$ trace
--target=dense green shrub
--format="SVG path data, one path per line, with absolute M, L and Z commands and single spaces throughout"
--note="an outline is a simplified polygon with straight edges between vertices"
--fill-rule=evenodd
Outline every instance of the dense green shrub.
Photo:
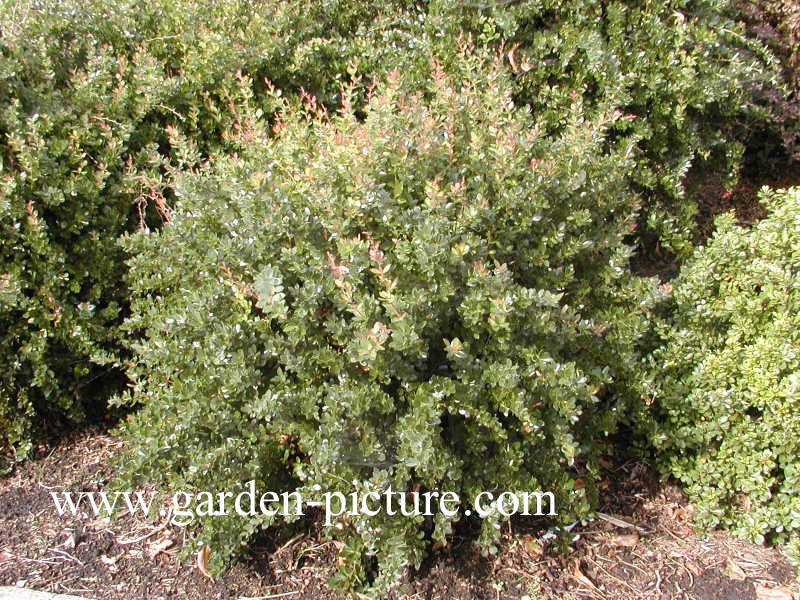
M 660 422 L 654 437 L 662 465 L 684 483 L 686 491 L 698 508 L 697 522 L 706 527 L 725 526 L 739 535 L 759 541 L 766 539 L 797 544 L 800 527 L 800 473 L 797 460 L 800 450 L 800 189 L 774 192 L 763 189 L 761 199 L 771 214 L 750 230 L 737 226 L 732 215 L 720 216 L 716 235 L 684 265 L 671 297 L 671 318 L 661 332 L 666 345 L 653 356 L 659 384 L 656 401 Z
M 285 102 L 272 134 L 261 118 L 250 118 L 238 157 L 220 157 L 200 172 L 178 174 L 172 221 L 159 231 L 129 238 L 133 316 L 126 322 L 136 360 L 128 372 L 134 389 L 120 400 L 141 405 L 136 415 L 122 426 L 132 449 L 123 460 L 123 486 L 155 480 L 173 490 L 237 490 L 252 478 L 260 490 L 299 489 L 306 498 L 319 499 L 322 492 L 406 491 L 414 489 L 456 492 L 465 502 L 481 491 L 552 491 L 557 498 L 558 522 L 569 522 L 586 513 L 594 500 L 594 481 L 608 434 L 638 395 L 634 385 L 636 351 L 653 283 L 632 276 L 627 268 L 629 249 L 621 242 L 637 218 L 637 197 L 627 188 L 632 142 L 608 137 L 623 115 L 585 113 L 579 93 L 572 96 L 561 135 L 543 135 L 539 117 L 513 107 L 509 78 L 497 64 L 484 64 L 467 51 L 449 54 L 450 75 L 436 67 L 425 90 L 396 73 L 377 86 L 358 115 L 352 101 L 359 88 L 346 89 L 343 110 L 328 114 L 311 99 L 298 106 Z M 419 564 L 428 538 L 445 541 L 455 517 L 409 518 L 381 513 L 374 517 L 354 516 L 327 532 L 345 541 L 340 578 L 356 588 L 368 582 L 372 560 L 379 566 L 373 590 L 384 593 L 406 564 Z M 211 546 L 217 569 L 259 528 L 278 521 L 263 516 L 233 517 L 202 518 L 202 539 Z M 480 540 L 489 549 L 497 537 L 498 514 L 484 521 Z
M 515 73 L 514 86 L 517 103 L 530 105 L 551 131 L 559 131 L 566 124 L 561 108 L 565 96 L 578 91 L 588 108 L 602 112 L 613 106 L 628 117 L 617 122 L 610 137 L 637 140 L 637 169 L 631 173 L 631 184 L 641 191 L 644 202 L 640 235 L 657 236 L 661 244 L 684 257 L 691 249 L 695 228 L 696 202 L 685 189 L 685 175 L 693 168 L 701 179 L 717 173 L 732 183 L 739 167 L 743 141 L 748 140 L 746 128 L 767 117 L 753 104 L 753 85 L 773 78 L 768 65 L 773 61 L 757 44 L 745 39 L 743 26 L 733 20 L 726 0 L 662 0 L 628 1 L 588 0 L 567 3 L 553 0 L 531 0 L 520 2 L 485 2 L 482 9 L 460 11 L 465 2 L 442 3 L 451 9 L 450 27 L 466 27 L 482 38 L 505 43 L 506 57 Z
M 0 455 L 26 454 L 33 423 L 57 419 L 80 420 L 87 409 L 103 410 L 108 385 L 121 380 L 101 357 L 119 352 L 117 326 L 127 310 L 127 291 L 122 283 L 125 257 L 116 241 L 120 235 L 142 226 L 154 227 L 170 217 L 171 188 L 163 163 L 184 160 L 169 144 L 169 129 L 191 138 L 199 160 L 220 149 L 234 152 L 229 135 L 241 126 L 237 107 L 243 96 L 263 93 L 266 77 L 290 92 L 303 87 L 334 104 L 350 53 L 357 55 L 372 42 L 366 34 L 349 43 L 361 23 L 377 22 L 380 10 L 371 3 L 331 2 L 308 7 L 306 2 L 243 2 L 231 0 L 212 3 L 115 0 L 111 2 L 3 2 L 0 25 L 0 331 Z M 248 90 L 241 83 L 248 74 Z M 268 102 L 260 108 L 270 114 Z

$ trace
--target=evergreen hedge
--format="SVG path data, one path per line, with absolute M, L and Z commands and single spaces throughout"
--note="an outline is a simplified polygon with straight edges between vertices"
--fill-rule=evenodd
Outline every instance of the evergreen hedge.
M 514 74 L 515 99 L 543 116 L 550 131 L 560 132 L 566 122 L 561 108 L 565 95 L 578 92 L 588 110 L 604 111 L 613 106 L 627 116 L 616 123 L 612 137 L 635 140 L 637 168 L 630 175 L 630 185 L 641 193 L 643 202 L 638 241 L 648 247 L 658 244 L 681 258 L 688 256 L 696 240 L 696 204 L 692 189 L 686 189 L 686 175 L 691 171 L 700 180 L 717 175 L 732 185 L 737 175 L 745 143 L 751 142 L 753 125 L 769 118 L 761 104 L 762 89 L 777 86 L 774 59 L 760 44 L 747 38 L 741 19 L 727 0 L 663 0 L 623 1 L 589 0 L 567 3 L 551 0 L 532 0 L 521 2 L 485 2 L 480 10 L 459 10 L 466 2 L 442 3 L 452 9 L 447 22 L 452 30 L 465 26 L 478 38 L 504 44 L 507 61 Z
M 131 448 L 121 484 L 152 478 L 178 490 L 237 486 L 253 478 L 263 489 L 358 492 L 386 488 L 454 491 L 465 499 L 481 491 L 544 489 L 556 493 L 560 523 L 585 515 L 594 502 L 594 478 L 609 435 L 641 405 L 639 344 L 656 289 L 629 272 L 630 245 L 655 239 L 680 255 L 691 251 L 694 203 L 684 187 L 689 169 L 735 175 L 741 152 L 741 125 L 763 117 L 753 105 L 750 88 L 769 78 L 769 54 L 745 38 L 724 1 L 712 0 L 462 2 L 221 1 L 67 2 L 3 3 L 0 24 L 0 356 L 0 451 L 5 459 L 25 455 L 37 428 L 51 420 L 77 421 L 106 409 L 106 398 L 127 376 L 130 389 L 116 400 L 140 410 L 123 428 Z M 418 564 L 430 539 L 445 541 L 455 518 L 440 514 L 434 518 L 355 517 L 329 532 L 345 540 L 340 583 L 385 592 L 406 564 Z M 202 535 L 223 562 L 271 519 L 204 519 Z M 686 424 L 658 435 L 666 450 L 680 446 Z M 491 550 L 499 523 L 497 517 L 484 519 L 481 540 Z M 664 408 L 681 404 L 670 381 L 660 384 Z
M 2 241 L 0 245 L 0 321 L 5 327 L 0 353 L 8 367 L 0 376 L 0 444 L 24 457 L 34 428 L 51 419 L 79 421 L 87 409 L 102 414 L 108 390 L 120 384 L 119 371 L 109 365 L 121 351 L 118 326 L 128 309 L 124 256 L 115 240 L 138 227 L 156 228 L 169 218 L 173 197 L 166 164 L 183 164 L 169 142 L 171 128 L 194 141 L 200 162 L 219 150 L 236 152 L 228 134 L 241 126 L 238 104 L 249 93 L 269 118 L 268 82 L 289 95 L 305 90 L 331 110 L 341 104 L 340 85 L 349 81 L 348 67 L 356 62 L 366 77 L 382 76 L 398 67 L 421 88 L 430 77 L 428 58 L 433 52 L 446 67 L 454 58 L 458 40 L 471 35 L 484 54 L 502 54 L 514 76 L 511 84 L 517 105 L 530 105 L 547 135 L 560 136 L 568 125 L 563 108 L 577 94 L 586 112 L 596 117 L 621 110 L 608 139 L 634 141 L 630 152 L 637 165 L 628 178 L 642 198 L 642 219 L 675 251 L 687 247 L 693 203 L 684 198 L 680 179 L 699 156 L 727 156 L 726 171 L 735 168 L 738 145 L 720 120 L 748 114 L 748 85 L 759 77 L 764 57 L 749 47 L 719 1 L 577 2 L 568 6 L 546 1 L 477 4 L 458 1 L 373 3 L 330 1 L 316 3 L 224 0 L 212 3 L 116 0 L 3 3 L 0 49 L 0 129 Z M 241 90 L 241 76 L 250 82 L 250 90 Z

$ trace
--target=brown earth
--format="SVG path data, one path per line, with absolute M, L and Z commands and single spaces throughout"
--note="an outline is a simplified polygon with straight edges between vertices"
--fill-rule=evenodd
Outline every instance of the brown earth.
M 456 533 L 448 546 L 435 552 L 419 572 L 409 574 L 392 600 L 486 599 L 593 599 L 800 600 L 795 571 L 777 550 L 764 548 L 717 533 L 701 539 L 691 529 L 692 509 L 675 486 L 657 482 L 651 470 L 641 463 L 628 463 L 610 470 L 599 517 L 574 528 L 577 538 L 566 555 L 539 540 L 543 532 L 537 523 L 518 519 L 507 526 L 499 553 L 493 558 L 482 558 L 468 530 Z M 73 434 L 51 448 L 40 448 L 36 459 L 19 466 L 16 472 L 0 481 L 0 585 L 14 585 L 99 599 L 231 598 L 344 599 L 349 597 L 329 590 L 324 583 L 336 566 L 337 545 L 323 539 L 319 525 L 288 540 L 268 531 L 253 542 L 249 554 L 214 582 L 201 574 L 194 561 L 180 558 L 179 549 L 188 542 L 185 530 L 169 525 L 165 512 L 153 524 L 125 513 L 113 522 L 88 516 L 58 516 L 50 491 L 100 491 L 114 475 L 108 461 L 121 447 L 121 443 L 105 431 L 90 430 Z

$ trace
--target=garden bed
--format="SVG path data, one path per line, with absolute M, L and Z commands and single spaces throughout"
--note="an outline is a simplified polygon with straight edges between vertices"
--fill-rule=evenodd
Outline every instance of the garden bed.
M 609 477 L 598 517 L 573 529 L 577 537 L 565 555 L 540 538 L 544 532 L 535 521 L 513 520 L 504 533 L 500 550 L 494 558 L 482 558 L 466 525 L 456 533 L 448 546 L 435 551 L 435 559 L 408 577 L 393 597 L 406 599 L 589 598 L 661 598 L 789 600 L 800 596 L 794 569 L 777 550 L 764 548 L 715 532 L 703 539 L 690 528 L 692 510 L 676 486 L 657 482 L 651 470 L 642 463 L 609 466 Z M 201 573 L 194 561 L 179 556 L 185 533 L 180 527 L 168 525 L 165 512 L 152 523 L 124 514 L 112 522 L 85 516 L 58 515 L 50 493 L 62 491 L 102 491 L 113 475 L 108 459 L 120 449 L 122 443 L 103 430 L 91 429 L 73 434 L 52 447 L 39 447 L 36 459 L 19 466 L 13 475 L 0 481 L 1 524 L 0 529 L 0 584 L 79 595 L 94 599 L 231 598 L 343 599 L 348 597 L 328 589 L 325 582 L 337 564 L 337 545 L 321 541 L 321 520 L 307 530 L 262 533 L 242 560 L 213 582 Z

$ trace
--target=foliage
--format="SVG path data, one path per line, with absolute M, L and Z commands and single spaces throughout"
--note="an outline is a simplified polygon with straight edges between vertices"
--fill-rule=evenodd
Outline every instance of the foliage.
M 728 526 L 734 533 L 757 541 L 772 540 L 797 544 L 800 527 L 800 475 L 797 458 L 800 453 L 800 235 L 800 188 L 774 192 L 764 188 L 761 197 L 771 214 L 750 230 L 736 226 L 732 214 L 719 217 L 717 234 L 684 265 L 671 297 L 671 317 L 661 330 L 665 346 L 654 354 L 654 367 L 658 370 L 657 407 L 661 420 L 653 436 L 663 467 L 680 479 L 699 510 L 697 521 L 705 527 Z
M 606 437 L 639 401 L 637 348 L 653 289 L 630 273 L 628 242 L 653 234 L 678 254 L 691 248 L 693 206 L 683 180 L 690 167 L 734 174 L 739 160 L 738 123 L 757 115 L 749 93 L 771 59 L 730 20 L 721 0 L 463 2 L 459 0 L 352 2 L 146 0 L 4 2 L 0 16 L 0 319 L 0 455 L 25 455 L 35 428 L 54 420 L 80 421 L 88 411 L 103 412 L 107 395 L 126 373 L 132 389 L 119 401 L 142 409 L 124 428 L 132 447 L 125 478 L 156 478 L 178 489 L 232 488 L 252 478 L 264 489 L 355 492 L 387 488 L 455 491 L 464 499 L 484 490 L 553 490 L 563 523 L 586 513 L 594 498 L 593 480 Z M 331 532 L 346 541 L 341 578 L 346 585 L 388 589 L 405 563 L 418 564 L 428 539 L 445 540 L 454 520 L 441 514 L 433 518 L 353 517 Z M 204 520 L 203 537 L 225 558 L 270 518 Z M 491 549 L 499 524 L 496 516 L 483 522 L 483 546 Z
M 685 189 L 685 177 L 692 168 L 700 177 L 720 174 L 732 183 L 739 168 L 743 142 L 748 137 L 738 124 L 752 125 L 765 119 L 764 112 L 753 104 L 752 86 L 772 79 L 771 58 L 759 45 L 745 38 L 743 25 L 733 21 L 725 0 L 663 0 L 629 1 L 587 0 L 567 3 L 550 0 L 530 0 L 521 2 L 486 2 L 481 10 L 474 9 L 461 16 L 461 7 L 476 5 L 462 1 L 451 3 L 451 27 L 464 26 L 485 40 L 504 41 L 508 60 L 515 73 L 514 86 L 517 103 L 530 105 L 535 113 L 546 115 L 545 122 L 550 131 L 560 131 L 566 123 L 561 108 L 565 96 L 577 90 L 588 110 L 605 111 L 612 106 L 627 115 L 616 123 L 611 137 L 637 140 L 636 168 L 631 174 L 631 185 L 641 191 L 644 201 L 640 236 L 658 239 L 663 246 L 684 257 L 691 251 L 695 228 L 696 202 Z
M 114 0 L 86 2 L 3 3 L 0 45 L 0 193 L 0 362 L 9 366 L 0 373 L 0 453 L 25 455 L 30 445 L 32 426 L 57 419 L 81 420 L 87 410 L 103 412 L 108 386 L 120 383 L 120 376 L 103 357 L 119 354 L 118 328 L 129 304 L 124 279 L 124 255 L 117 243 L 118 236 L 139 227 L 156 227 L 170 218 L 171 186 L 165 165 L 185 160 L 169 143 L 170 130 L 191 138 L 200 161 L 216 150 L 233 151 L 228 138 L 240 125 L 237 106 L 243 95 L 263 93 L 266 77 L 291 91 L 304 87 L 334 102 L 348 58 L 348 37 L 358 32 L 352 24 L 374 21 L 378 10 L 366 4 L 326 3 L 309 10 L 305 3 L 223 1 L 212 3 Z M 370 43 L 365 35 L 354 51 Z M 267 114 L 272 110 L 267 102 L 261 108 Z M 241 89 L 246 75 L 250 89 Z
M 241 126 L 238 104 L 249 93 L 268 118 L 274 112 L 268 82 L 289 96 L 304 89 L 332 111 L 341 103 L 340 90 L 353 63 L 368 77 L 381 76 L 396 68 L 403 70 L 409 89 L 420 89 L 430 77 L 428 56 L 435 53 L 446 70 L 456 59 L 458 40 L 472 34 L 478 51 L 490 56 L 502 50 L 514 75 L 512 85 L 517 105 L 530 104 L 545 135 L 560 136 L 569 125 L 567 108 L 577 94 L 587 115 L 596 118 L 621 110 L 605 143 L 627 143 L 638 168 L 628 171 L 629 182 L 643 194 L 643 217 L 675 250 L 685 245 L 692 205 L 682 198 L 681 178 L 692 161 L 717 149 L 733 170 L 737 146 L 729 144 L 719 119 L 736 115 L 760 63 L 716 2 L 661 1 L 614 3 L 587 0 L 567 5 L 538 1 L 478 4 L 452 0 L 427 3 L 303 2 L 221 0 L 213 3 L 115 0 L 108 2 L 3 2 L 1 16 L 0 111 L 0 213 L 2 217 L 0 321 L 5 329 L 0 354 L 10 367 L 0 375 L 0 443 L 25 453 L 33 423 L 58 418 L 81 419 L 86 408 L 102 411 L 106 386 L 120 380 L 105 357 L 119 353 L 118 326 L 128 307 L 122 250 L 115 243 L 119 235 L 141 226 L 156 227 L 169 218 L 172 191 L 166 164 L 184 164 L 169 141 L 171 128 L 193 141 L 199 162 L 218 151 L 236 152 L 229 135 Z M 363 105 L 363 94 L 352 102 Z
M 237 157 L 221 156 L 200 172 L 177 174 L 178 198 L 171 222 L 159 231 L 129 238 L 133 316 L 126 322 L 136 360 L 128 372 L 133 388 L 122 401 L 141 405 L 137 414 L 122 426 L 132 448 L 122 462 L 125 486 L 143 477 L 180 490 L 235 490 L 252 478 L 261 490 L 297 489 L 310 500 L 324 492 L 453 491 L 466 503 L 482 491 L 552 491 L 557 499 L 558 523 L 570 522 L 588 511 L 594 500 L 594 481 L 607 436 L 638 394 L 634 384 L 637 339 L 645 328 L 644 309 L 653 293 L 652 282 L 632 276 L 626 265 L 630 251 L 622 242 L 637 217 L 637 202 L 624 177 L 633 167 L 630 141 L 609 138 L 622 114 L 587 114 L 577 93 L 572 98 L 561 135 L 543 135 L 540 117 L 514 107 L 508 77 L 498 63 L 485 64 L 467 47 L 449 55 L 450 74 L 435 62 L 427 88 L 411 94 L 414 83 L 395 72 L 368 94 L 367 104 L 356 112 L 357 85 L 345 88 L 343 109 L 329 114 L 309 96 L 300 105 L 284 100 L 273 131 L 251 111 Z M 327 532 L 347 543 L 341 555 L 340 583 L 384 593 L 407 564 L 419 565 L 428 539 L 446 542 L 456 516 L 406 517 L 381 513 L 376 516 L 352 515 Z M 223 560 L 273 519 L 256 515 L 250 518 L 201 518 L 203 539 Z M 483 521 L 481 542 L 489 550 L 498 536 L 499 514 Z

